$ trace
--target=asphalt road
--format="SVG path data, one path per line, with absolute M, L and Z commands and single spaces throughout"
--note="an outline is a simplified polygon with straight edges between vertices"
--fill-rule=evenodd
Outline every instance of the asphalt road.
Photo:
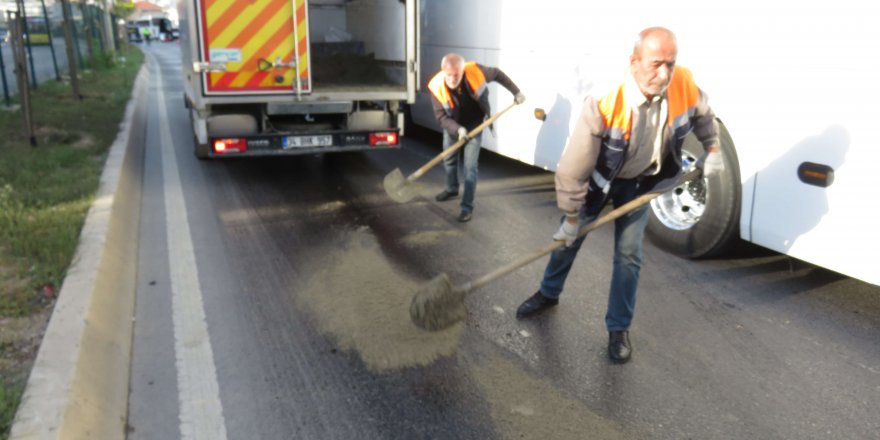
M 440 333 L 420 332 L 407 321 L 408 300 L 422 284 L 444 272 L 458 285 L 547 244 L 558 219 L 550 173 L 484 152 L 474 220 L 466 224 L 456 223 L 457 201 L 436 203 L 431 196 L 441 189 L 442 171 L 438 167 L 424 176 L 424 196 L 402 206 L 385 197 L 381 178 L 394 168 L 410 173 L 440 151 L 436 135 L 406 137 L 401 150 L 249 160 L 197 161 L 192 154 L 191 133 L 183 106 L 177 46 L 154 45 L 148 49 L 151 66 L 143 206 L 129 417 L 130 439 L 521 439 L 633 438 L 638 439 L 877 439 L 880 431 L 880 288 L 747 245 L 722 260 L 682 261 L 647 243 L 632 338 L 635 356 L 628 365 L 614 365 L 606 359 L 603 317 L 610 274 L 612 229 L 597 230 L 587 239 L 558 308 L 529 321 L 514 320 L 515 307 L 537 289 L 545 258 L 467 296 L 467 322 Z

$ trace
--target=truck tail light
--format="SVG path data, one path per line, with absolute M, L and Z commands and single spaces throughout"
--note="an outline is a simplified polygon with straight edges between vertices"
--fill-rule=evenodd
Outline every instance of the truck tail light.
M 213 151 L 218 154 L 235 153 L 243 153 L 247 151 L 247 143 L 245 139 L 239 138 L 230 138 L 226 139 L 217 139 L 213 141 Z
M 393 145 L 398 145 L 398 136 L 396 132 L 376 132 L 369 134 L 369 142 L 370 146 Z

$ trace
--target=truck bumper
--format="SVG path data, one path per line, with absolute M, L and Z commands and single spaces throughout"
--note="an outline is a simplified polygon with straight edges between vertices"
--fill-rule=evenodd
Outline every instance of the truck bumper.
M 347 132 L 327 133 L 255 135 L 238 137 L 228 136 L 217 138 L 209 138 L 209 158 L 221 158 L 310 154 L 336 152 L 387 149 L 399 148 L 399 130 L 395 129 L 390 131 L 372 132 Z

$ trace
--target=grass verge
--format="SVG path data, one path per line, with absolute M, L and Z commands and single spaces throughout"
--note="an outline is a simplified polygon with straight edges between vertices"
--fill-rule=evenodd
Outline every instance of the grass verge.
M 137 48 L 125 46 L 116 58 L 100 57 L 94 69 L 82 75 L 80 82 L 82 99 L 75 99 L 69 85 L 52 81 L 42 84 L 31 96 L 37 145 L 33 148 L 23 133 L 21 111 L 0 110 L 0 440 L 6 439 L 26 381 L 58 292 L 77 245 L 79 233 L 98 186 L 100 175 L 108 151 L 119 130 L 135 77 L 143 60 L 143 55 Z

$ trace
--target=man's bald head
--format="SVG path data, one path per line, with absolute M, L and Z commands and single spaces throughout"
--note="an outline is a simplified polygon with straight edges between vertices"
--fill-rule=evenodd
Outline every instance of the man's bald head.
M 675 36 L 670 30 L 662 27 L 650 27 L 640 32 L 630 57 L 630 66 L 633 77 L 638 84 L 641 91 L 648 99 L 664 93 L 670 82 L 673 74 L 677 58 L 677 44 Z
M 670 30 L 663 27 L 656 26 L 644 29 L 639 34 L 634 44 L 633 51 L 633 55 L 640 58 L 642 55 L 645 47 L 649 45 L 654 46 L 663 43 L 671 43 L 672 45 L 677 47 L 677 42 L 675 34 Z
M 449 53 L 444 56 L 441 61 L 441 69 L 444 73 L 446 86 L 453 90 L 458 87 L 463 77 L 465 60 L 461 55 L 454 53 Z

